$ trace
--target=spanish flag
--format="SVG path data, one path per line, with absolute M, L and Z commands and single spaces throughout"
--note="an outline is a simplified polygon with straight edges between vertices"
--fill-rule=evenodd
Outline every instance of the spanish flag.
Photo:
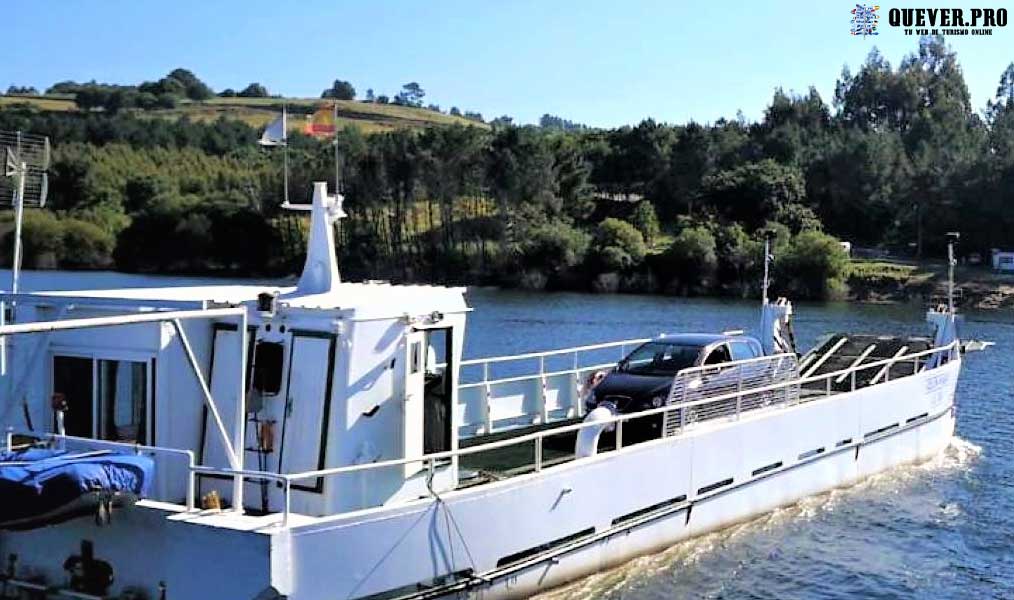
M 305 128 L 305 133 L 312 136 L 323 137 L 329 137 L 335 135 L 336 131 L 336 107 L 330 107 L 324 106 L 319 108 L 309 119 Z

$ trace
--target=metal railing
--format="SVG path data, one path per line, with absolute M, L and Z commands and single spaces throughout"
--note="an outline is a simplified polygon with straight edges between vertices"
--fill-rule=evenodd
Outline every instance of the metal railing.
M 730 393 L 737 393 L 736 397 L 723 402 L 710 402 L 692 409 L 675 408 L 665 413 L 663 428 L 664 435 L 671 435 L 689 423 L 708 420 L 770 405 L 780 400 L 790 403 L 798 399 L 799 390 L 789 385 L 779 397 L 773 392 L 759 392 L 755 390 L 775 383 L 799 380 L 799 368 L 796 354 L 784 353 L 731 362 L 687 368 L 680 371 L 675 377 L 667 398 L 667 406 L 678 406 L 701 400 L 712 399 Z
M 222 475 L 241 480 L 266 479 L 277 481 L 283 486 L 284 504 L 277 526 L 288 527 L 291 515 L 291 497 L 293 484 L 299 481 L 395 468 L 417 463 L 423 464 L 431 477 L 437 467 L 446 464 L 449 460 L 529 443 L 534 445 L 532 470 L 539 473 L 545 466 L 544 448 L 546 438 L 579 432 L 588 427 L 615 427 L 616 444 L 603 452 L 619 451 L 626 447 L 623 442 L 623 428 L 629 421 L 655 416 L 662 417 L 675 406 L 666 405 L 634 413 L 617 415 L 590 423 L 575 423 L 455 450 L 433 453 L 421 456 L 329 468 L 290 474 L 283 474 L 260 471 L 217 468 L 194 464 L 193 451 L 46 434 L 48 438 L 67 440 L 94 447 L 114 447 L 131 451 L 182 455 L 187 458 L 189 480 L 185 509 L 196 512 L 194 504 L 195 477 L 199 474 Z M 946 346 L 899 357 L 880 360 L 814 376 L 788 380 L 679 403 L 676 408 L 687 411 L 718 404 L 728 406 L 730 401 L 735 402 L 736 411 L 689 423 L 682 419 L 674 436 L 701 422 L 739 419 L 742 414 L 762 409 L 784 408 L 841 393 L 833 389 L 833 380 L 845 375 L 852 384 L 851 390 L 856 390 L 857 373 L 875 369 L 877 373 L 886 367 L 889 374 L 896 365 L 912 363 L 911 375 L 920 372 L 920 366 L 931 365 L 931 358 L 938 356 L 953 360 L 959 348 L 956 341 Z M 752 405 L 742 402 L 743 398 L 755 394 L 768 394 L 775 399 L 772 403 Z M 798 393 L 804 388 L 823 392 L 809 395 Z M 879 385 L 871 375 L 868 386 Z M 341 515 L 343 511 L 321 516 L 326 517 Z
M 619 415 L 589 423 L 576 423 L 458 449 L 413 457 L 323 469 L 291 474 L 281 474 L 253 471 L 238 472 L 228 469 L 194 467 L 195 472 L 254 478 L 266 477 L 282 481 L 285 489 L 285 506 L 279 525 L 285 527 L 289 521 L 291 488 L 293 483 L 307 479 L 324 478 L 391 468 L 397 468 L 409 464 L 422 463 L 431 476 L 437 467 L 449 460 L 529 443 L 534 445 L 534 462 L 531 469 L 538 473 L 545 465 L 544 447 L 546 438 L 577 432 L 589 427 L 615 426 L 616 445 L 605 452 L 619 451 L 626 447 L 623 443 L 623 428 L 628 421 L 663 415 L 674 407 L 667 405 L 639 412 Z M 945 356 L 952 361 L 958 351 L 957 341 L 945 346 L 931 349 L 899 358 L 888 358 L 832 372 L 732 392 L 679 404 L 679 409 L 692 409 L 718 403 L 725 405 L 731 400 L 736 401 L 737 411 L 705 420 L 738 420 L 743 413 L 764 409 L 785 408 L 827 397 L 840 392 L 833 391 L 832 380 L 845 374 L 852 383 L 855 391 L 856 373 L 870 370 L 910 363 L 915 366 L 909 375 L 919 373 L 919 364 L 928 365 L 932 356 Z M 777 400 L 769 404 L 750 406 L 740 402 L 746 395 L 768 393 Z M 802 388 L 813 384 L 821 384 L 814 387 L 824 390 L 822 394 L 804 395 L 798 393 Z M 684 422 L 676 433 L 680 433 L 694 424 Z M 322 517 L 345 514 L 341 512 Z
M 459 435 L 467 437 L 536 424 L 545 424 L 557 420 L 583 416 L 583 398 L 588 377 L 598 371 L 611 370 L 632 348 L 651 340 L 644 338 L 582 346 L 558 350 L 466 360 L 461 362 L 462 378 L 468 379 L 468 370 L 480 370 L 477 380 L 459 384 L 459 404 L 462 417 L 459 426 Z M 619 355 L 607 362 L 607 354 L 616 349 Z M 493 371 L 500 366 L 506 373 L 497 374 Z

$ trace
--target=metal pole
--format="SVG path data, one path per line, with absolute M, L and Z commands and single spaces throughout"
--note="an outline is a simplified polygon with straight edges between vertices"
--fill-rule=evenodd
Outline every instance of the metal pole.
M 23 200 L 25 181 L 25 174 L 27 170 L 27 163 L 21 162 L 16 169 L 15 177 L 17 178 L 17 183 L 15 187 L 14 210 L 15 208 L 15 233 L 14 248 L 12 270 L 12 279 L 11 294 L 17 294 L 19 289 L 19 284 L 20 270 L 22 259 L 22 246 L 21 239 L 22 235 L 23 213 Z M 15 315 L 16 307 L 16 302 L 12 300 L 11 304 L 12 316 L 12 322 L 16 321 Z
M 237 317 L 238 337 L 240 359 L 239 363 L 240 367 L 237 385 L 237 397 L 234 428 L 233 451 L 237 464 L 236 469 L 241 471 L 244 467 L 245 425 L 246 413 L 246 382 L 247 360 L 247 314 L 245 310 Z M 244 509 L 243 500 L 243 493 L 244 477 L 236 473 L 233 483 L 233 509 L 238 513 L 242 514 Z
M 769 274 L 770 250 L 770 244 L 771 236 L 769 232 L 765 232 L 764 255 L 764 268 L 762 288 L 762 303 L 767 306 L 768 303 Z
M 954 252 L 954 241 L 953 238 L 948 240 L 948 308 L 950 313 L 954 313 L 954 269 L 955 265 Z
M 102 317 L 90 317 L 52 321 L 40 321 L 6 325 L 0 328 L 0 335 L 11 335 L 50 332 L 54 331 L 123 325 L 156 322 L 170 322 L 177 319 L 208 319 L 224 317 L 235 317 L 246 309 L 237 307 L 227 308 L 200 309 L 173 311 L 158 311 Z
M 284 170 L 283 174 L 284 188 L 283 196 L 285 205 L 288 205 L 289 201 L 289 149 L 287 139 L 287 124 L 286 105 L 283 103 L 283 117 L 282 121 L 283 127 L 282 137 L 283 149 Z
M 339 158 L 340 156 L 338 142 L 338 116 L 337 101 L 333 104 L 334 128 L 335 128 L 333 141 L 335 153 L 335 173 L 336 177 L 335 186 L 335 195 L 339 194 L 341 190 L 340 181 L 340 173 Z

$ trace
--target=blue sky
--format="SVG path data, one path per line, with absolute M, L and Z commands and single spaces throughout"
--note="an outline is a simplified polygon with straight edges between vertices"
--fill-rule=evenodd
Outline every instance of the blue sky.
M 609 0 L 397 0 L 203 1 L 140 2 L 128 0 L 15 0 L 6 10 L 4 59 L 0 59 L 0 86 L 33 85 L 41 89 L 64 79 L 133 83 L 158 78 L 179 65 L 190 69 L 216 89 L 239 88 L 254 80 L 285 96 L 316 96 L 336 78 L 350 80 L 362 96 L 368 88 L 393 96 L 404 82 L 418 81 L 427 92 L 426 101 L 481 112 L 487 119 L 507 113 L 520 122 L 534 122 L 546 112 L 595 126 L 633 124 L 646 117 L 672 123 L 733 118 L 739 109 L 751 120 L 760 118 L 776 86 L 803 93 L 813 84 L 828 103 L 843 64 L 856 68 L 875 44 L 894 65 L 917 47 L 917 39 L 882 23 L 880 36 L 859 39 L 848 34 L 851 2 L 832 0 L 813 2 Z M 949 37 L 962 65 L 975 108 L 981 109 L 994 92 L 1001 72 L 1014 58 L 1014 23 L 986 37 Z M 881 12 L 901 6 L 1003 6 L 1002 2 L 933 1 L 881 3 Z

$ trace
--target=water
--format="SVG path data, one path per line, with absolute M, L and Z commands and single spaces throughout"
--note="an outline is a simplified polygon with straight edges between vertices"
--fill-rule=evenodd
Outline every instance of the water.
M 676 545 L 663 553 L 641 558 L 543 595 L 542 599 L 799 598 L 1014 598 L 1014 424 L 1009 353 L 1014 344 L 1014 313 L 970 313 L 961 327 L 962 337 L 996 341 L 997 347 L 967 357 L 958 389 L 958 438 L 942 455 L 927 464 L 897 468 L 849 488 L 820 495 L 733 528 Z M 468 295 L 472 306 L 465 348 L 466 358 L 516 353 L 654 335 L 662 331 L 712 331 L 755 327 L 759 313 L 757 303 L 725 300 L 571 294 L 545 294 L 476 290 Z M 798 304 L 795 327 L 800 346 L 806 348 L 824 333 L 835 330 L 878 333 L 927 333 L 921 308 L 909 306 Z M 24 289 L 62 289 L 215 283 L 222 280 L 134 276 L 112 273 L 25 272 Z

